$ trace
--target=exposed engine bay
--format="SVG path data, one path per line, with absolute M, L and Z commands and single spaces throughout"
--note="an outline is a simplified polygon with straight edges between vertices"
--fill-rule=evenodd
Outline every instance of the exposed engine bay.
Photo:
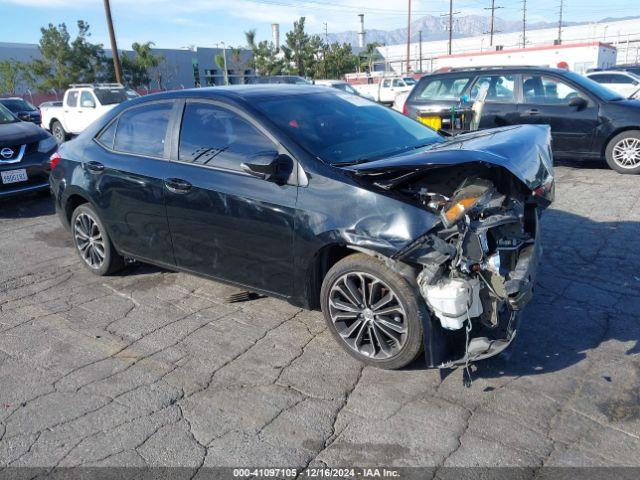
M 538 225 L 539 203 L 534 194 L 510 174 L 499 168 L 489 168 L 475 164 L 456 167 L 453 175 L 453 169 L 435 169 L 419 180 L 393 186 L 397 193 L 411 196 L 424 209 L 439 215 L 441 221 L 434 228 L 393 255 L 393 259 L 417 266 L 417 286 L 433 317 L 437 318 L 441 332 L 432 331 L 428 340 L 435 342 L 438 336 L 446 349 L 433 357 L 437 367 L 452 367 L 495 355 L 507 347 L 515 335 L 520 311 L 531 298 L 536 269 L 541 251 L 538 239 Z M 378 185 L 383 188 L 388 185 L 382 180 Z M 552 188 L 552 181 L 544 188 Z

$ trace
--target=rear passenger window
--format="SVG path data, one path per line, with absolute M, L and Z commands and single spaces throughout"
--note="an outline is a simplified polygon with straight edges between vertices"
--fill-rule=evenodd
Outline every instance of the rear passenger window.
M 129 109 L 121 114 L 118 120 L 114 144 L 114 149 L 121 152 L 158 157 L 164 157 L 164 143 L 173 103 L 167 102 L 155 103 Z
M 247 121 L 232 111 L 211 104 L 191 102 L 185 106 L 181 128 L 179 147 L 179 161 L 219 167 L 234 170 L 241 170 L 241 163 L 249 161 L 252 156 L 268 153 L 277 153 L 277 146 Z
M 67 107 L 76 107 L 77 105 L 78 96 L 78 92 L 76 91 L 70 91 L 67 96 L 66 103 Z
M 470 91 L 470 99 L 475 100 L 482 88 L 487 88 L 487 92 L 486 101 L 509 103 L 515 102 L 514 97 L 515 83 L 515 79 L 513 75 L 494 75 L 490 76 L 482 76 L 477 79 Z
M 462 77 L 458 78 L 450 78 L 434 79 L 427 81 L 422 86 L 418 84 L 419 93 L 416 98 L 423 100 L 458 100 L 471 80 L 471 77 Z

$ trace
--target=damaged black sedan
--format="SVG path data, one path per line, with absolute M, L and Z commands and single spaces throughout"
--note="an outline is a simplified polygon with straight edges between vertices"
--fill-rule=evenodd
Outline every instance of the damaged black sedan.
M 131 259 L 224 281 L 251 291 L 279 297 L 304 308 L 321 309 L 337 342 L 358 360 L 382 368 L 401 368 L 424 351 L 429 367 L 456 366 L 491 356 L 506 348 L 515 336 L 521 311 L 531 297 L 541 251 L 538 222 L 541 211 L 553 201 L 554 187 L 549 128 L 527 125 L 471 133 L 448 139 L 400 114 L 362 98 L 312 86 L 265 85 L 179 91 L 144 97 L 117 106 L 75 139 L 64 144 L 52 160 L 51 184 L 57 211 L 70 232 L 82 263 L 94 273 L 105 276 L 121 268 Z

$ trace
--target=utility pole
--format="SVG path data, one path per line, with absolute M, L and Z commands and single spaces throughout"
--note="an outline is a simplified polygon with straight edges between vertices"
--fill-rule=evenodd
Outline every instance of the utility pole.
M 559 9 L 558 34 L 557 43 L 561 45 L 562 37 L 562 28 L 563 8 L 563 0 L 560 0 Z
M 504 8 L 505 7 L 495 5 L 495 0 L 492 0 L 491 5 L 491 7 L 486 7 L 485 10 L 491 10 L 490 31 L 490 46 L 493 46 L 493 38 L 495 30 L 494 31 L 494 26 L 495 10 L 498 9 Z
M 419 30 L 419 70 L 421 74 L 423 70 L 422 63 L 422 30 Z
M 449 24 L 448 28 L 449 32 L 448 47 L 448 54 L 451 55 L 452 53 L 452 48 L 453 20 L 453 16 L 458 14 L 461 12 L 454 12 L 453 9 L 453 0 L 449 0 L 449 13 L 447 14 L 443 14 L 440 16 L 448 16 L 449 18 Z
M 328 45 L 328 27 L 327 22 L 323 22 L 325 35 L 325 44 Z
M 114 70 L 116 78 L 117 83 L 124 84 L 123 80 L 122 69 L 119 57 L 111 13 L 111 10 L 109 0 L 104 0 L 105 11 L 109 34 L 113 58 Z
M 410 61 L 410 48 L 411 26 L 411 0 L 408 0 L 408 4 L 407 27 L 407 41 L 406 64 L 406 70 L 408 74 L 411 70 Z
M 527 0 L 523 0 L 523 21 L 522 42 L 522 48 L 526 48 L 526 8 Z
M 326 55 L 328 44 L 328 29 L 327 22 L 323 22 L 324 28 L 325 37 L 325 41 L 323 47 L 323 56 L 324 78 L 328 78 L 327 70 L 327 66 Z

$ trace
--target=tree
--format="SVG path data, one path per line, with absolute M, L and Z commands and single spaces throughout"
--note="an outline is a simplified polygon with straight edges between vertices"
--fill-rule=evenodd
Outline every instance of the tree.
M 360 53 L 360 68 L 364 69 L 368 68 L 370 72 L 374 72 L 374 64 L 375 60 L 382 58 L 381 57 L 377 49 L 381 44 L 375 43 L 369 43 L 365 46 L 365 50 Z
M 293 30 L 286 33 L 286 46 L 281 47 L 284 53 L 285 65 L 290 73 L 307 77 L 314 77 L 316 69 L 316 64 L 319 58 L 322 45 L 322 39 L 317 35 L 309 35 L 304 31 L 305 23 L 305 17 L 301 17 L 298 21 L 294 22 Z
M 151 88 L 151 76 L 152 70 L 155 70 L 158 88 L 162 90 L 162 75 L 158 73 L 158 67 L 164 60 L 164 55 L 155 55 L 152 51 L 153 42 L 148 41 L 144 43 L 135 42 L 132 44 L 133 56 L 126 55 L 126 52 L 122 52 L 121 59 L 123 74 L 127 83 L 134 87 L 140 87 Z
M 255 30 L 251 30 L 244 33 L 249 47 L 252 51 L 252 58 L 249 63 L 250 67 L 254 70 L 257 75 L 265 76 L 269 76 L 282 74 L 284 66 L 283 60 L 277 57 L 278 52 L 272 42 L 262 41 L 256 44 L 255 37 Z
M 105 80 L 109 74 L 109 70 L 105 66 L 107 61 L 101 44 L 92 44 L 86 39 L 90 36 L 88 24 L 80 19 L 77 23 L 78 33 L 75 39 L 71 43 L 71 37 L 64 23 L 55 26 L 51 23 L 45 28 L 41 28 L 41 38 L 39 42 L 39 50 L 42 58 L 35 60 L 29 65 L 29 69 L 41 89 L 64 89 L 73 83 L 88 83 Z
M 334 78 L 341 78 L 347 73 L 354 71 L 358 62 L 357 58 L 352 52 L 351 45 L 346 43 L 340 44 L 336 42 L 322 48 L 323 52 L 321 60 L 317 64 L 315 73 L 317 78 L 323 77 Z
M 0 61 L 0 93 L 13 94 L 16 92 L 17 87 L 21 80 L 28 80 L 28 71 L 25 63 L 12 59 Z

